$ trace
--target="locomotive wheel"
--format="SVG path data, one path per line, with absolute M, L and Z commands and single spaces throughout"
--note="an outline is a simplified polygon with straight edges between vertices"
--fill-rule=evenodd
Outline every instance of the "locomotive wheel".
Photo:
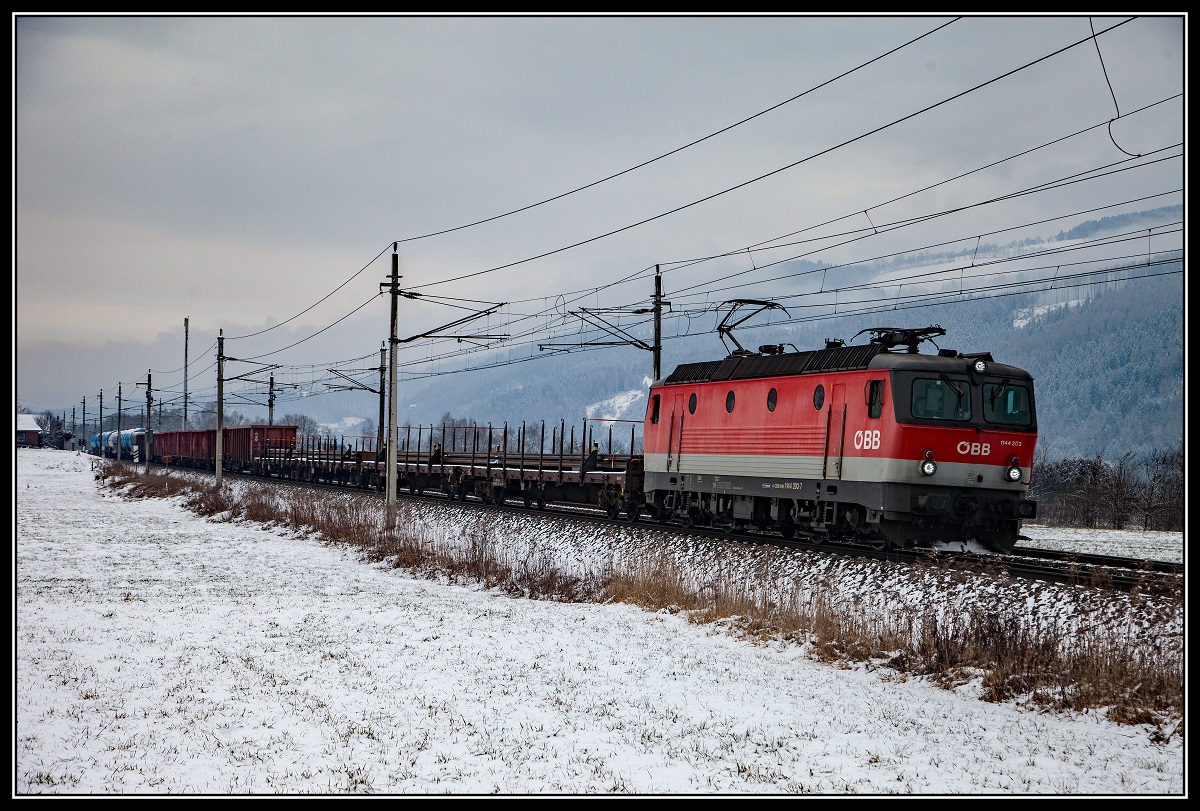
M 627 509 L 627 517 L 630 523 L 635 523 L 639 520 L 641 511 L 641 504 L 633 503 Z

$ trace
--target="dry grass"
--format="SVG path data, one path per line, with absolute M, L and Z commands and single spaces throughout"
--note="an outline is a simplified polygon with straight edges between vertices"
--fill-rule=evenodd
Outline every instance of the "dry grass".
M 1183 664 L 1181 655 L 1157 650 L 1147 651 L 1124 639 L 1105 637 L 1102 630 L 1085 632 L 1068 644 L 1063 639 L 1045 638 L 1024 625 L 979 612 L 965 612 L 948 621 L 929 610 L 924 616 L 885 616 L 863 611 L 818 582 L 788 595 L 754 585 L 771 581 L 770 577 L 716 577 L 697 585 L 663 553 L 588 578 L 568 574 L 536 554 L 512 561 L 494 541 L 496 527 L 485 517 L 467 526 L 458 545 L 435 544 L 413 532 L 406 507 L 400 504 L 395 530 L 385 530 L 378 502 L 335 494 L 321 495 L 264 484 L 218 490 L 190 477 L 109 465 L 96 478 L 134 498 L 185 496 L 185 504 L 198 514 L 228 520 L 239 518 L 317 533 L 323 541 L 358 547 L 367 559 L 447 581 L 477 583 L 528 599 L 633 604 L 650 610 L 684 614 L 697 623 L 719 623 L 750 638 L 805 643 L 815 658 L 842 665 L 857 663 L 889 668 L 900 674 L 926 677 L 949 689 L 979 678 L 984 701 L 1025 700 L 1053 710 L 1105 709 L 1112 720 L 1122 723 L 1163 725 L 1181 716 L 1183 703 Z

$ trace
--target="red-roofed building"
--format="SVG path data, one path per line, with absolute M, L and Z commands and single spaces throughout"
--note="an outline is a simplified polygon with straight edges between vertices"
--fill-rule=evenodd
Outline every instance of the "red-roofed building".
M 39 447 L 41 428 L 32 414 L 25 414 L 17 413 L 16 418 L 16 446 Z

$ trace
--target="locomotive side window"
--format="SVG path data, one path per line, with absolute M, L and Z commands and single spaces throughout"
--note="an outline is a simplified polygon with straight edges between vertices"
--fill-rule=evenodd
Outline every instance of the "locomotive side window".
M 870 418 L 879 418 L 882 412 L 883 396 L 883 380 L 871 380 L 869 384 L 868 397 L 868 403 L 869 409 L 868 414 Z
M 734 392 L 730 390 L 727 395 L 726 402 L 726 408 L 727 412 L 732 413 L 734 408 L 735 398 Z
M 823 406 L 825 395 L 823 385 L 818 384 L 814 392 L 813 401 L 814 408 L 819 411 Z
M 985 421 L 1009 425 L 1029 426 L 1032 421 L 1029 393 L 1025 386 L 1011 385 L 1006 381 L 999 384 L 985 383 L 983 387 L 983 405 Z
M 651 423 L 656 425 L 659 421 L 660 415 L 660 395 L 655 394 L 651 399 Z
M 694 393 L 692 393 L 689 398 L 688 407 L 689 413 L 694 415 L 697 407 L 697 395 Z
M 955 380 L 942 375 L 935 379 L 918 378 L 913 381 L 911 406 L 912 415 L 917 418 L 947 420 L 967 420 L 971 418 L 971 397 L 970 384 L 963 380 Z
M 772 412 L 775 410 L 777 403 L 777 391 L 775 388 L 771 388 L 767 397 L 767 406 L 769 411 Z

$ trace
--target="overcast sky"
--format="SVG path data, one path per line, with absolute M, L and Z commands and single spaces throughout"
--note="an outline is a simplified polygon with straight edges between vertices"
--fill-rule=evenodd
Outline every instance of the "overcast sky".
M 529 354 L 570 320 L 554 320 L 569 308 L 636 304 L 651 292 L 654 267 L 662 264 L 667 295 L 698 285 L 679 307 L 737 297 L 766 298 L 806 291 L 757 267 L 789 257 L 839 264 L 958 239 L 956 247 L 1056 232 L 1084 219 L 1183 202 L 1185 17 L 1113 17 L 46 17 L 14 15 L 14 383 L 23 406 L 57 411 L 133 388 L 153 368 L 156 389 L 181 390 L 186 316 L 193 393 L 213 388 L 216 331 L 224 329 L 228 355 L 280 364 L 279 379 L 299 379 L 338 361 L 360 358 L 373 367 L 388 329 L 388 299 L 377 295 L 397 240 L 403 287 L 459 301 L 402 300 L 400 338 L 417 334 L 502 301 L 507 306 L 464 331 L 513 336 L 504 352 Z M 746 253 L 751 245 L 872 229 L 958 207 L 963 212 L 838 248 L 827 242 Z M 981 207 L 981 202 L 1112 164 L 1126 172 Z M 415 342 L 409 359 L 459 352 L 470 344 Z M 596 183 L 572 195 L 482 224 L 416 240 L 520 209 Z M 1142 240 L 1141 251 L 1179 247 L 1179 235 Z M 686 267 L 681 261 L 735 251 L 731 258 Z M 579 299 L 568 294 L 630 280 Z M 973 171 L 1036 147 L 1042 148 L 984 171 Z

